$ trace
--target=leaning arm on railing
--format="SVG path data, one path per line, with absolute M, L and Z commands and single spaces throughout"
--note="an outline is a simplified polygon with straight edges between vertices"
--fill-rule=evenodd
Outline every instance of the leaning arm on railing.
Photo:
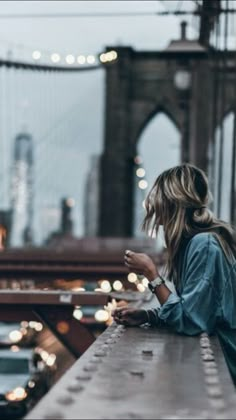
M 154 308 L 147 311 L 150 324 L 155 325 L 165 325 L 170 327 L 179 333 L 190 335 L 198 334 L 203 331 L 212 332 L 216 323 L 216 320 L 220 310 L 219 300 L 219 296 L 222 292 L 224 287 L 220 280 L 221 274 L 218 270 L 224 270 L 222 252 L 211 235 L 206 235 L 200 243 L 199 240 L 193 241 L 188 251 L 186 267 L 183 271 L 182 286 L 182 290 L 180 294 L 174 293 L 170 293 L 167 299 L 160 309 Z M 162 286 L 156 288 L 155 293 L 159 301 L 162 296 L 159 290 Z

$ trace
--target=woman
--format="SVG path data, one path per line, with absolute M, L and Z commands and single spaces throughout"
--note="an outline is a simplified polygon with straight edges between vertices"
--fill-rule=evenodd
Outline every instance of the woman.
M 236 248 L 232 230 L 229 225 L 214 217 L 207 206 L 210 196 L 207 179 L 204 173 L 199 169 L 189 164 L 184 164 L 170 169 L 162 173 L 156 180 L 146 200 L 146 214 L 143 225 L 144 230 L 158 233 L 159 227 L 163 226 L 167 252 L 167 277 L 175 284 L 176 294 L 170 291 L 151 258 L 145 254 L 126 251 L 125 256 L 125 264 L 130 271 L 142 274 L 149 280 L 149 285 L 162 307 L 148 310 L 127 308 L 118 308 L 114 313 L 114 318 L 117 323 L 126 325 L 135 326 L 147 323 L 156 326 L 166 326 L 178 333 L 189 335 L 195 335 L 205 332 L 218 335 L 228 365 L 233 379 L 236 385 Z

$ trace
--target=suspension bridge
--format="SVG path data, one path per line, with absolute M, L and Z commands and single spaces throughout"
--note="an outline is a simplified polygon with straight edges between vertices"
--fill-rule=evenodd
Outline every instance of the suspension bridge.
M 145 279 L 127 271 L 123 264 L 123 251 L 127 248 L 148 252 L 160 267 L 165 264 L 165 253 L 157 251 L 154 239 L 134 238 L 134 198 L 139 184 L 139 204 L 141 208 L 147 183 L 137 145 L 144 128 L 156 113 L 163 112 L 174 122 L 181 135 L 181 160 L 197 164 L 207 171 L 216 198 L 213 209 L 217 215 L 235 224 L 236 94 L 236 48 L 229 48 L 229 37 L 233 35 L 233 27 L 236 10 L 232 1 L 194 1 L 192 10 L 186 10 L 182 1 L 176 9 L 156 11 L 156 15 L 192 16 L 198 20 L 198 38 L 189 40 L 186 31 L 186 23 L 182 21 L 180 39 L 171 41 L 164 51 L 136 51 L 130 47 L 110 46 L 97 54 L 65 54 L 32 49 L 26 59 L 18 58 L 10 49 L 5 57 L 0 58 L 0 179 L 0 236 L 0 321 L 42 322 L 48 330 L 40 335 L 39 344 L 49 339 L 51 348 L 56 348 L 65 359 L 66 369 L 48 394 L 26 415 L 26 419 L 139 418 L 234 418 L 236 403 L 235 391 L 217 338 L 207 336 L 184 338 L 163 330 L 151 329 L 147 327 L 131 329 L 112 323 L 111 310 L 117 305 L 130 304 L 147 308 L 154 304 Z M 95 83 L 88 78 L 96 71 L 101 81 L 105 74 L 106 83 L 104 140 L 102 153 L 98 138 L 90 137 L 92 133 L 79 117 L 86 95 L 96 95 Z M 88 197 L 84 211 L 90 237 L 78 239 L 83 223 L 83 215 L 73 207 L 84 196 Z M 89 169 L 81 147 L 83 142 L 90 146 L 95 156 Z M 97 126 L 95 108 L 87 111 Z M 80 179 L 86 170 L 90 177 Z M 51 341 L 52 334 L 58 340 L 57 344 Z

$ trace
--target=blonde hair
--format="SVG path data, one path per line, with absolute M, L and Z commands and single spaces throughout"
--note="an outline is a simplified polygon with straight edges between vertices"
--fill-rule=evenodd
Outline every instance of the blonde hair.
M 218 240 L 228 260 L 232 261 L 236 254 L 236 249 L 233 234 L 233 230 L 230 225 L 216 218 L 207 206 L 212 197 L 208 187 L 208 181 L 204 172 L 195 166 L 188 164 L 183 164 L 165 171 L 158 176 L 154 184 L 145 201 L 146 213 L 143 223 L 143 228 L 146 232 L 157 233 L 160 225 L 163 225 L 167 250 L 167 274 L 172 281 L 176 284 L 178 283 L 178 276 L 181 268 L 182 252 L 187 242 L 195 235 L 202 232 L 211 232 Z

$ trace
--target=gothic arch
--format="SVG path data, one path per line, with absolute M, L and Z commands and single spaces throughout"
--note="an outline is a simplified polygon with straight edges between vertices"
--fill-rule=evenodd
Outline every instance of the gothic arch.
M 136 133 L 134 133 L 134 140 L 136 144 L 136 146 L 139 141 L 140 137 L 141 137 L 143 132 L 151 121 L 154 118 L 158 116 L 158 114 L 164 114 L 174 125 L 180 132 L 181 130 L 181 123 L 176 117 L 176 115 L 170 107 L 165 106 L 158 104 L 145 116 L 145 114 L 142 121 L 140 121 L 140 125 L 136 127 Z

